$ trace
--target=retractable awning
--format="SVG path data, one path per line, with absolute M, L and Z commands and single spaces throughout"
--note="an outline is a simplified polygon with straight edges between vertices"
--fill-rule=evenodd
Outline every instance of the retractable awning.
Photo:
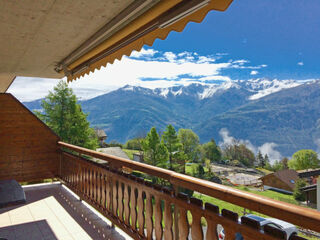
M 6 91 L 14 76 L 27 76 L 49 78 L 60 78 L 67 75 L 69 82 L 91 72 L 109 63 L 113 63 L 115 59 L 120 59 L 125 55 L 130 55 L 133 50 L 140 50 L 144 44 L 151 46 L 156 38 L 165 39 L 171 30 L 181 32 L 189 21 L 201 22 L 210 10 L 225 11 L 233 0 L 128 0 L 124 1 L 82 0 L 26 0 L 22 1 L 16 0 L 0 0 L 0 76 L 5 76 L 0 79 L 0 92 Z

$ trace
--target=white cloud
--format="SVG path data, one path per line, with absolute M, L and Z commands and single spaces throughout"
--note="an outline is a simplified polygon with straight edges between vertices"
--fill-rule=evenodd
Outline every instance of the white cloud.
M 229 81 L 231 81 L 230 77 L 226 76 L 212 75 L 214 76 L 208 76 L 200 78 L 198 79 L 201 81 L 210 81 L 214 80 L 212 81 L 216 80 Z
M 121 61 L 116 60 L 113 64 L 109 64 L 101 69 L 87 75 L 70 83 L 70 87 L 72 87 L 77 96 L 82 99 L 88 99 L 111 91 L 127 85 L 132 85 L 150 88 L 169 87 L 179 85 L 188 85 L 194 83 L 203 83 L 206 81 L 214 80 L 231 81 L 230 77 L 221 73 L 223 69 L 237 68 L 237 66 L 242 69 L 248 68 L 257 66 L 248 66 L 249 61 L 243 59 L 239 60 L 223 61 L 216 62 L 217 55 L 210 55 L 202 56 L 197 53 L 184 51 L 180 53 L 166 52 L 160 52 L 156 50 L 142 48 L 140 52 L 134 51 L 130 57 L 123 57 Z M 18 98 L 23 101 L 29 101 L 45 97 L 48 93 L 57 83 L 58 79 L 46 79 L 24 78 L 17 78 L 8 91 L 19 97 Z M 226 55 L 222 52 L 221 56 Z M 37 84 L 33 84 L 36 80 Z
M 304 62 L 300 61 L 302 62 L 298 62 L 297 65 L 302 66 L 304 65 Z
M 315 145 L 317 146 L 317 150 L 316 150 L 319 156 L 320 152 L 320 138 L 318 138 L 314 140 Z
M 172 52 L 166 52 L 162 55 L 170 62 L 174 62 L 177 57 L 177 55 Z
M 31 101 L 37 99 L 39 99 L 45 97 L 48 93 L 48 92 L 53 90 L 54 86 L 59 82 L 59 79 L 34 78 L 28 77 L 17 77 L 9 88 L 8 93 L 11 93 L 21 101 Z
M 222 142 L 219 142 L 220 147 L 221 146 L 233 144 L 237 142 L 246 145 L 248 149 L 250 149 L 255 155 L 260 150 L 263 155 L 267 154 L 271 163 L 274 163 L 275 160 L 281 160 L 282 157 L 280 152 L 274 149 L 277 147 L 277 144 L 268 142 L 258 147 L 255 146 L 248 140 L 237 139 L 230 135 L 230 134 L 228 130 L 229 129 L 223 128 L 218 132 L 222 139 Z
M 277 144 L 273 143 L 267 143 L 269 142 L 265 143 L 257 149 L 260 150 L 263 155 L 267 154 L 272 164 L 275 160 L 281 160 L 282 158 L 282 156 L 280 152 L 274 149 L 277 147 Z
M 130 56 L 131 57 L 137 58 L 146 57 L 151 57 L 155 55 L 155 54 L 159 52 L 153 49 L 148 49 L 142 48 L 139 52 L 137 51 L 133 51 Z
M 223 142 L 220 142 L 219 145 L 229 145 L 234 143 L 236 139 L 233 137 L 229 135 L 229 131 L 225 128 L 221 128 L 223 129 L 220 129 L 219 134 L 222 138 Z
M 233 61 L 234 64 L 237 64 L 242 65 L 246 63 L 249 63 L 249 61 L 244 59 L 239 60 Z
M 255 70 L 252 70 L 250 73 L 250 75 L 257 75 L 259 72 Z

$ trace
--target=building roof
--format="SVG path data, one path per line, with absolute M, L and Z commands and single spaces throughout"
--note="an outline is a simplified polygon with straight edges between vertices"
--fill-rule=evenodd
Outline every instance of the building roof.
M 313 185 L 306 186 L 299 189 L 305 192 L 310 191 L 316 191 L 317 187 L 317 184 L 313 184 Z
M 320 174 L 320 170 L 319 168 L 317 169 L 310 169 L 302 170 L 298 171 L 298 174 L 300 178 L 306 178 L 314 176 L 319 176 Z
M 107 137 L 107 135 L 103 129 L 95 129 L 95 131 L 97 135 L 99 138 L 106 137 Z
M 225 11 L 233 0 L 130 0 L 108 1 L 99 0 L 81 1 L 46 0 L 28 1 L 13 0 L 0 2 L 0 92 L 5 92 L 16 76 L 24 76 L 48 78 L 61 78 L 65 76 L 70 81 L 85 75 L 117 59 L 119 60 L 125 55 L 129 56 L 133 50 L 139 50 L 145 45 L 151 46 L 156 39 L 165 39 L 171 31 L 182 31 L 189 21 L 201 22 L 210 10 Z
M 107 148 L 98 148 L 97 151 L 107 154 L 119 157 L 130 160 L 130 159 L 126 153 L 119 147 L 109 147 Z
M 262 179 L 272 176 L 273 176 L 279 179 L 286 184 L 291 188 L 293 189 L 295 185 L 296 180 L 299 178 L 298 173 L 294 170 L 288 169 L 284 169 L 286 170 L 281 170 L 274 173 L 269 174 L 261 178 Z

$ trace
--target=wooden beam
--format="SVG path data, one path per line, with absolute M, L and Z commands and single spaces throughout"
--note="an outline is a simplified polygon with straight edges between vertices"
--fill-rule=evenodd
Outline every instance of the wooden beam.
M 14 80 L 16 76 L 13 74 L 0 73 L 0 93 L 5 93 L 8 89 Z

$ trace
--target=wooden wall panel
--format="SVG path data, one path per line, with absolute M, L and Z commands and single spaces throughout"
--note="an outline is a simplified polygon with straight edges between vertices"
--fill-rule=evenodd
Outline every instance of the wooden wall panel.
M 58 174 L 59 160 L 59 149 L 57 143 L 60 139 L 54 133 L 31 112 L 18 101 L 15 97 L 10 94 L 1 93 L 0 96 L 0 179 L 15 179 L 19 181 L 29 181 L 47 178 L 52 178 Z

